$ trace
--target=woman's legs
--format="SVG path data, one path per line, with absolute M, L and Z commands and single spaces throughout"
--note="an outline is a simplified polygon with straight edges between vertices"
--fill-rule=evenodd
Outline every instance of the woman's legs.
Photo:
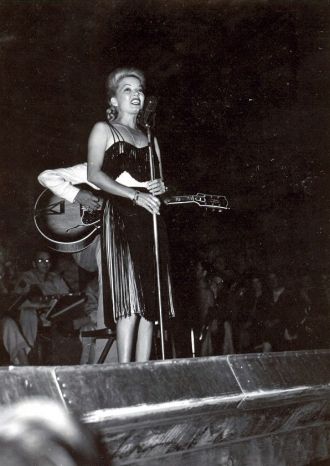
M 133 315 L 127 317 L 119 318 L 117 322 L 117 339 L 118 357 L 119 363 L 126 363 L 131 361 L 132 353 L 132 347 L 134 339 L 135 327 L 138 316 L 137 315 Z
M 151 322 L 142 317 L 135 315 L 118 319 L 117 326 L 117 335 L 118 357 L 120 363 L 126 363 L 131 361 L 132 357 L 132 351 L 133 343 L 135 340 L 135 332 L 136 324 L 138 325 L 136 347 L 135 361 L 140 362 L 149 361 L 152 346 L 153 326 L 153 322 Z
M 136 361 L 141 362 L 148 361 L 150 357 L 151 349 L 152 345 L 153 329 L 153 322 L 151 322 L 142 317 L 141 316 L 138 326 L 138 331 L 136 347 Z

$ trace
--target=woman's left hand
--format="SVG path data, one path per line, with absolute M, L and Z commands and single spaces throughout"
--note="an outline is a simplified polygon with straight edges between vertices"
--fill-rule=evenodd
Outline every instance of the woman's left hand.
M 160 195 L 164 193 L 167 190 L 164 183 L 162 179 L 157 179 L 147 182 L 147 188 L 150 193 L 154 195 Z

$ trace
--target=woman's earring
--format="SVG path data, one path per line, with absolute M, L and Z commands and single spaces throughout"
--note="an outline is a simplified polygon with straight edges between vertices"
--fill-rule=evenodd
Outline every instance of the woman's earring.
M 116 111 L 114 107 L 112 106 L 114 105 L 109 105 L 111 106 L 106 109 L 106 115 L 109 122 L 115 119 L 116 115 Z

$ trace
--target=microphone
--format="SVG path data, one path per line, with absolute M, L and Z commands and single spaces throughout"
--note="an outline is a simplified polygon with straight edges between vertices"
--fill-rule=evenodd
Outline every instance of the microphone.
M 149 96 L 146 100 L 144 107 L 144 112 L 143 110 L 141 122 L 143 126 L 147 126 L 151 124 L 150 123 L 149 121 L 152 114 L 154 114 L 156 109 L 158 100 L 157 97 L 153 96 Z

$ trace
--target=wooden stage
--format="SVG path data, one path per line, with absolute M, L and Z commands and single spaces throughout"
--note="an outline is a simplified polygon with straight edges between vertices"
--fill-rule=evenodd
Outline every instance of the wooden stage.
M 113 460 L 113 465 L 174 466 L 203 466 L 207 465 L 230 466 L 302 466 L 323 464 L 330 456 L 330 350 L 240 355 L 218 357 L 156 361 L 143 364 L 43 367 L 4 367 L 0 369 L 0 401 L 2 405 L 7 405 L 27 397 L 44 396 L 57 400 L 79 416 L 84 422 L 101 432 Z

